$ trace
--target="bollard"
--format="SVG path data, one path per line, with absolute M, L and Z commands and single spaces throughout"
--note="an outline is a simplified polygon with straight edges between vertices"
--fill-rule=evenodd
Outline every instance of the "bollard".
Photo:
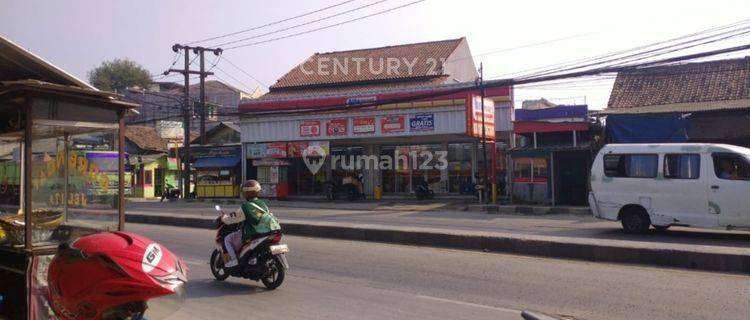
M 376 185 L 373 191 L 374 191 L 374 199 L 377 200 L 381 200 L 382 196 L 382 189 L 380 185 Z

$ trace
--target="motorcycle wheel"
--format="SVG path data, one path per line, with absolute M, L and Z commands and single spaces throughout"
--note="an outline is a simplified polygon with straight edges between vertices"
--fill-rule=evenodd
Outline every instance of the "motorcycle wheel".
M 276 256 L 272 256 L 274 257 L 266 262 L 268 269 L 267 271 L 261 279 L 261 282 L 265 285 L 268 290 L 273 290 L 279 287 L 282 283 L 284 279 L 285 275 L 285 270 L 281 262 Z
M 221 253 L 215 249 L 211 255 L 210 264 L 210 268 L 213 275 L 217 281 L 223 281 L 229 277 L 229 275 L 224 267 L 224 265 Z

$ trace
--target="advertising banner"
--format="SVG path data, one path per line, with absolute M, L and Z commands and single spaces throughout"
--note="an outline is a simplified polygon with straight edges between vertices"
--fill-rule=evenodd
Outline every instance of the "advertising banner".
M 275 142 L 273 143 L 268 143 L 266 146 L 266 157 L 275 158 L 286 158 L 287 156 L 287 144 L 284 142 Z
M 326 130 L 328 136 L 336 136 L 347 135 L 348 119 L 345 118 L 341 119 L 331 119 L 326 122 Z
M 368 134 L 375 133 L 375 117 L 362 117 L 360 118 L 354 118 L 353 121 L 353 130 L 352 130 L 354 134 Z
M 381 133 L 390 133 L 405 132 L 405 115 L 392 115 L 390 116 L 383 116 L 381 119 Z
M 410 127 L 410 131 L 434 131 L 435 127 L 434 126 L 434 114 L 430 113 L 423 113 L 421 114 L 416 114 L 411 116 L 409 121 Z
M 472 137 L 482 138 L 482 100 L 480 96 L 470 96 L 467 105 L 467 134 Z M 495 109 L 494 102 L 490 99 L 484 98 L 484 118 L 485 138 L 488 140 L 495 140 Z
M 266 149 L 267 145 L 265 144 L 248 144 L 247 147 L 246 154 L 247 158 L 252 159 L 262 158 L 266 156 L 267 152 Z
M 316 136 L 320 136 L 321 130 L 321 124 L 320 120 L 305 120 L 300 122 L 299 127 L 299 135 L 302 137 Z
M 329 141 L 296 141 L 294 142 L 290 142 L 287 144 L 288 148 L 288 157 L 297 158 L 302 157 L 304 150 L 311 146 L 320 146 L 323 151 L 327 154 L 329 153 Z

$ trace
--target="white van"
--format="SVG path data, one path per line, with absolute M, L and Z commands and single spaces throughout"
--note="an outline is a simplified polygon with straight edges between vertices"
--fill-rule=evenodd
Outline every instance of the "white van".
M 720 144 L 676 143 L 672 144 L 610 144 L 603 147 L 594 160 L 591 171 L 591 191 L 589 195 L 589 204 L 594 216 L 603 219 L 621 222 L 624 229 L 629 232 L 646 232 L 652 224 L 657 230 L 664 230 L 671 226 L 685 226 L 709 228 L 743 229 L 750 228 L 750 149 L 731 145 Z

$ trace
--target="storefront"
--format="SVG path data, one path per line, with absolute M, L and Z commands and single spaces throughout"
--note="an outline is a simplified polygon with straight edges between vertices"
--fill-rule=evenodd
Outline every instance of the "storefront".
M 165 154 L 158 155 L 134 156 L 134 160 L 135 164 L 128 165 L 133 176 L 132 182 L 133 188 L 132 196 L 142 198 L 156 198 L 161 197 L 168 188 L 176 188 L 178 185 L 179 175 L 176 158 L 169 157 Z M 128 158 L 128 162 L 134 161 Z
M 457 90 L 450 86 L 404 92 L 374 92 L 368 97 L 351 98 L 345 97 L 272 101 L 248 101 L 240 107 L 246 112 L 241 121 L 241 130 L 245 153 L 244 170 L 246 178 L 259 178 L 257 159 L 283 159 L 287 164 L 288 190 L 290 196 L 323 195 L 326 182 L 341 184 L 346 177 L 361 178 L 365 194 L 372 196 L 378 187 L 387 197 L 412 194 L 417 186 L 425 183 L 437 194 L 473 194 L 477 178 L 485 172 L 480 168 L 481 100 L 468 84 L 467 90 Z M 510 107 L 510 88 L 488 88 L 485 114 L 488 145 L 494 149 L 495 129 L 494 109 Z M 322 113 L 295 113 L 294 105 L 305 105 L 307 109 L 335 104 L 351 105 L 351 109 Z M 424 94 L 425 90 L 435 97 L 392 103 L 393 98 Z M 256 113 L 260 111 L 290 109 L 278 115 L 272 112 Z M 498 162 L 494 152 L 488 152 L 488 161 Z M 318 156 L 305 155 L 311 150 L 319 150 Z M 360 101 L 369 101 L 370 106 L 363 107 Z M 450 92 L 441 96 L 440 91 Z M 493 173 L 496 168 L 488 166 Z
M 195 147 L 191 148 L 192 166 L 194 170 L 194 178 L 192 179 L 195 183 L 195 194 L 197 198 L 230 198 L 239 197 L 239 187 L 242 183 L 241 174 L 241 149 L 240 145 L 232 145 L 228 146 L 217 146 Z

